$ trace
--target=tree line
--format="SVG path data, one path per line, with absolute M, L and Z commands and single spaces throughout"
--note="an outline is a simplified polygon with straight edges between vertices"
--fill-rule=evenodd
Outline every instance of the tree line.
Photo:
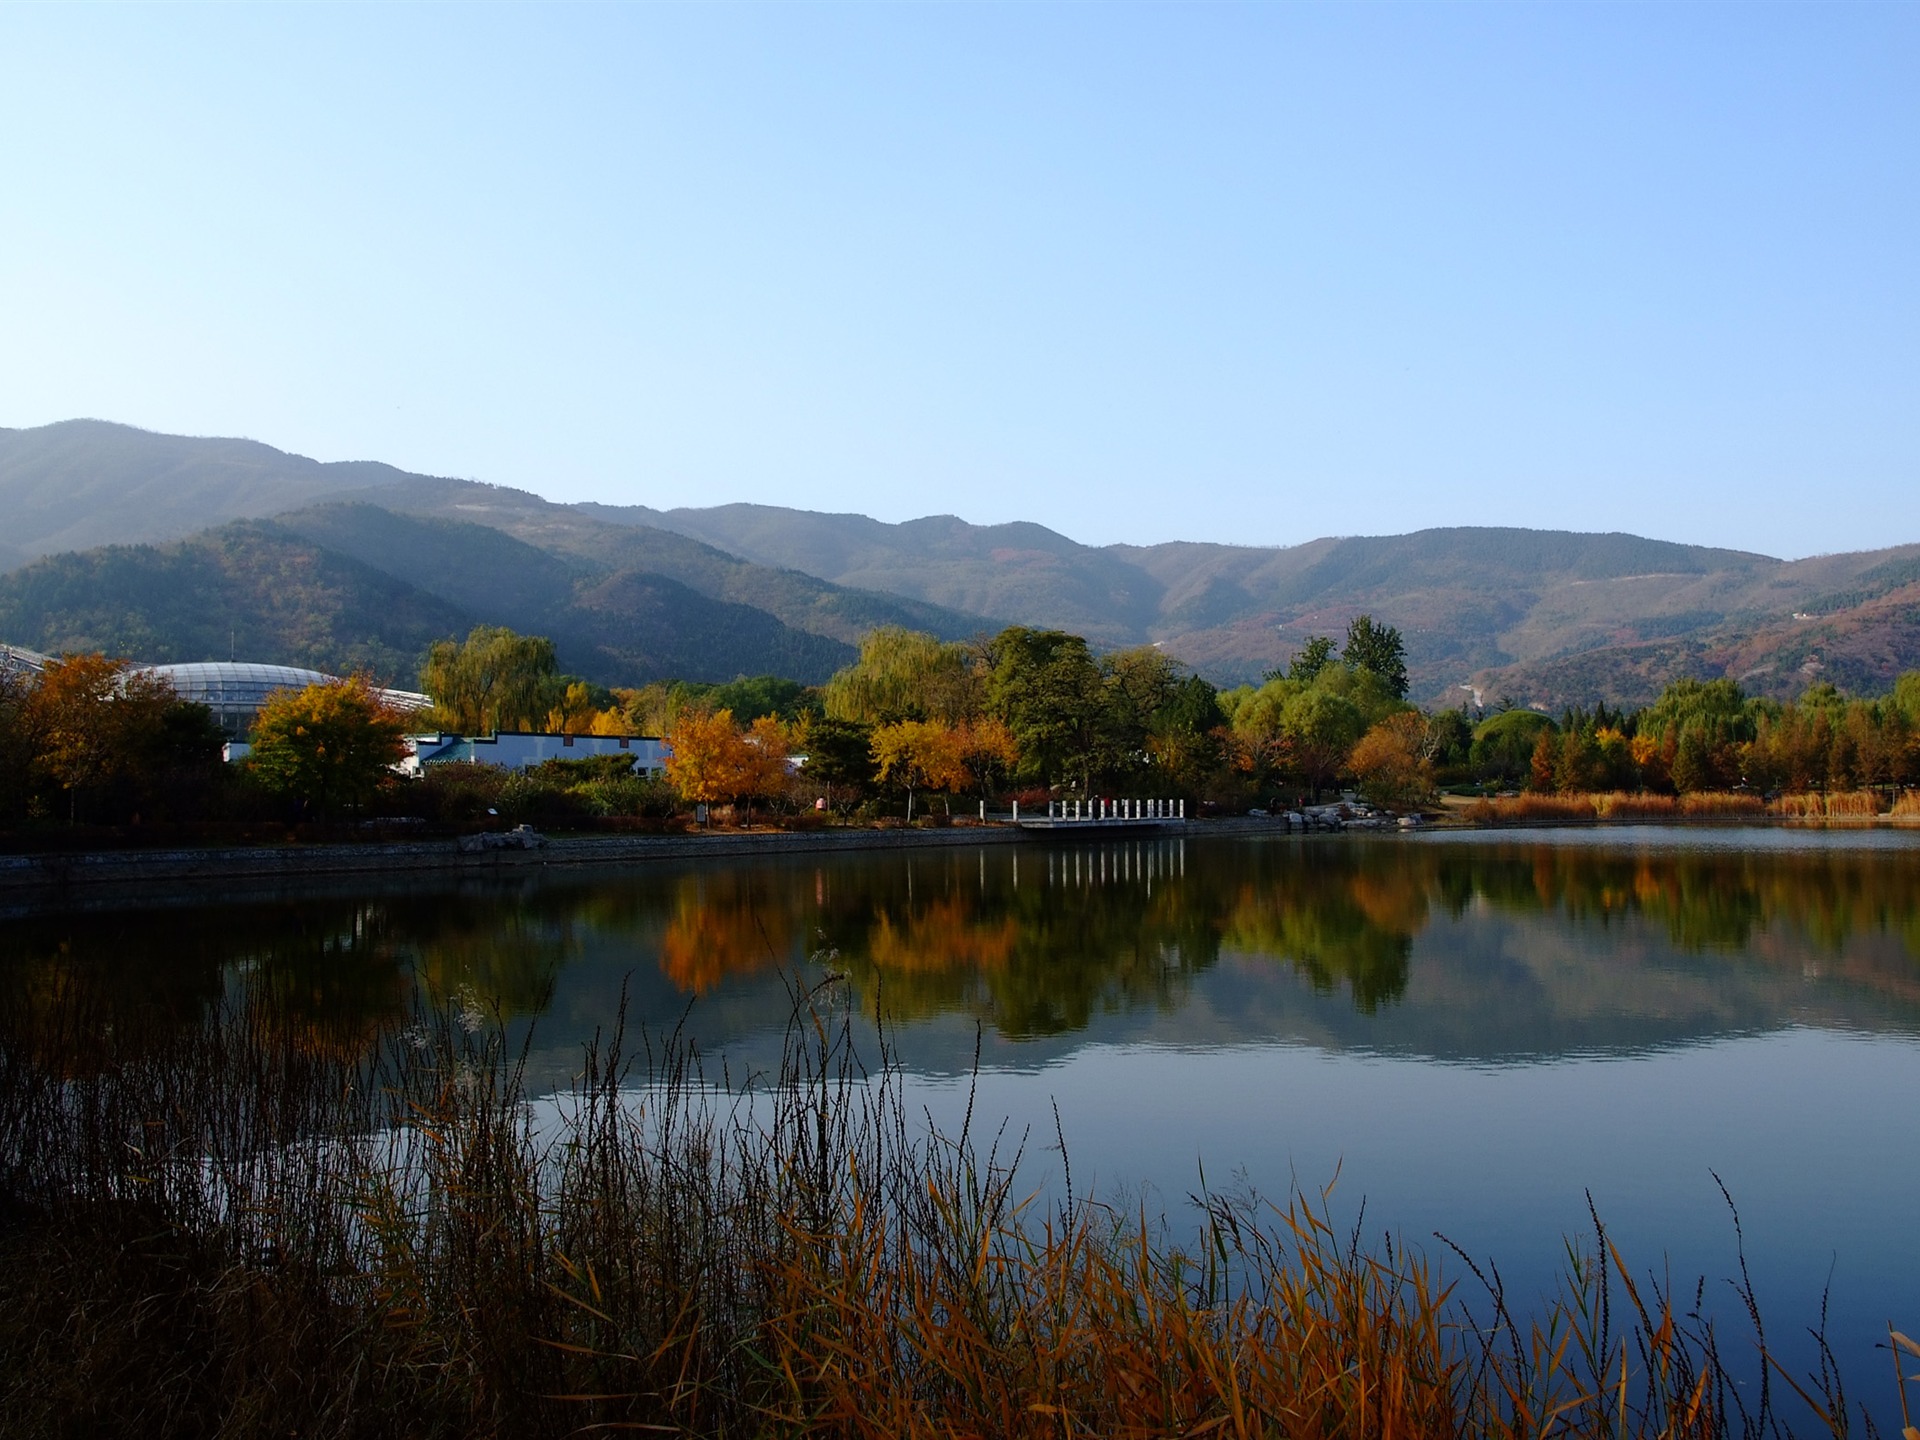
M 1885 697 L 1849 697 L 1822 683 L 1789 704 L 1745 695 L 1733 680 L 1678 680 L 1640 712 L 1572 706 L 1557 717 L 1531 710 L 1425 712 L 1408 703 L 1403 640 L 1395 629 L 1359 615 L 1341 640 L 1317 635 L 1259 684 L 1221 691 L 1151 645 L 1102 653 L 1072 633 L 1016 626 L 962 643 L 892 626 L 869 633 L 856 660 L 816 688 L 773 676 L 607 690 L 559 671 L 551 641 L 491 626 L 433 646 L 424 673 L 436 706 L 426 717 L 395 713 L 365 678 L 274 695 L 253 725 L 246 765 L 222 765 L 223 734 L 206 708 L 179 700 L 161 680 L 99 655 L 62 656 L 39 674 L 0 671 L 0 826 L 283 817 L 325 819 L 385 812 L 461 822 L 482 816 L 557 821 L 669 815 L 689 805 L 791 813 L 817 808 L 864 819 L 971 804 L 1153 794 L 1223 811 L 1312 802 L 1346 785 L 1391 808 L 1426 805 L 1441 786 L 1554 793 L 1850 790 L 1920 786 L 1920 673 L 1904 674 Z M 529 777 L 435 772 L 407 785 L 393 774 L 409 729 L 430 727 L 467 733 L 514 730 L 661 737 L 671 752 L 664 777 L 631 776 L 623 757 L 548 764 Z

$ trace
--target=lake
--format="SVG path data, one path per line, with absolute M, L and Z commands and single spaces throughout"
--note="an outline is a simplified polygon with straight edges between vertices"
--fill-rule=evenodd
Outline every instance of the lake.
M 1740 1335 L 1735 1230 L 1720 1183 L 1736 1201 L 1753 1280 L 1780 1350 L 1807 1363 L 1823 1289 L 1831 1290 L 1829 1335 L 1854 1393 L 1893 1413 L 1885 1325 L 1920 1326 L 1920 1151 L 1911 1134 L 1920 1082 L 1920 836 L 1889 831 L 1626 829 L 1362 837 L 1171 839 L 795 856 L 773 861 L 665 864 L 366 887 L 347 895 L 16 920 L 0 925 L 11 1003 L 87 1006 L 100 1024 L 136 1012 L 193 1025 L 226 994 L 265 996 L 308 1045 L 353 1048 L 424 995 L 435 1004 L 500 1017 L 529 1050 L 536 1089 L 566 1085 L 586 1040 L 626 1007 L 630 1027 L 687 1027 L 715 1078 L 773 1067 L 799 982 L 884 1029 L 914 1105 L 955 1130 L 966 1110 L 1025 1135 L 1032 1183 L 1139 1205 L 1179 1223 L 1197 1189 L 1333 1190 L 1335 1215 L 1439 1253 L 1436 1233 L 1498 1266 L 1513 1297 L 1551 1286 L 1568 1237 L 1589 1233 L 1588 1196 L 1639 1271 L 1707 1278 L 1706 1304 Z

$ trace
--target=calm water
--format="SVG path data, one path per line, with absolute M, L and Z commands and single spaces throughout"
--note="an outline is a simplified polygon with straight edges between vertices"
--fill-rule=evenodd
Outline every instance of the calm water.
M 1540 1294 L 1593 1201 L 1639 1269 L 1707 1276 L 1709 1306 L 1733 1323 L 1734 1234 L 1714 1173 L 1737 1200 L 1755 1281 L 1778 1338 L 1810 1324 L 1830 1280 L 1833 1339 L 1854 1389 L 1883 1411 L 1893 1400 L 1884 1324 L 1920 1325 L 1920 837 L 1879 832 L 1663 831 L 1651 829 L 1357 840 L 1195 840 L 796 858 L 783 862 L 646 868 L 284 902 L 6 922 L 0 940 L 18 995 L 78 994 L 191 1023 L 225 992 L 266 993 L 315 1044 L 354 1045 L 423 990 L 436 1002 L 497 1004 L 519 1033 L 530 1024 L 539 1083 L 565 1084 L 584 1038 L 611 1021 L 624 989 L 632 1021 L 662 1028 L 684 1019 L 716 1070 L 770 1067 L 780 1048 L 791 976 L 842 976 L 836 994 L 868 1017 L 884 1016 L 916 1101 L 954 1127 L 973 1085 L 976 1112 L 1029 1129 L 1034 1183 L 1057 1185 L 1056 1106 L 1077 1190 L 1148 1203 L 1178 1220 L 1197 1186 L 1319 1189 L 1336 1175 L 1335 1211 L 1429 1247 L 1435 1231 L 1498 1263 L 1514 1294 Z

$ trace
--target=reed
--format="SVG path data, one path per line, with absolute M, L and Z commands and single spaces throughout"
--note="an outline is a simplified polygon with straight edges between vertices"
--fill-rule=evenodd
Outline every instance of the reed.
M 1761 796 L 1746 792 L 1690 792 L 1679 797 L 1680 813 L 1684 816 L 1699 818 L 1742 818 L 1762 816 L 1767 813 L 1767 804 Z
M 8 1005 L 0 1021 L 0 1409 L 17 1435 L 556 1435 L 624 1429 L 711 1436 L 1665 1437 L 1787 1433 L 1769 1388 L 1750 1399 L 1733 1385 L 1712 1324 L 1637 1280 L 1601 1225 L 1570 1249 L 1560 1297 L 1537 1313 L 1515 1314 L 1492 1271 L 1457 1256 L 1466 1291 L 1420 1252 L 1335 1231 L 1325 1196 L 1201 1198 L 1194 1234 L 1074 1194 L 1044 1202 L 1024 1187 L 1020 1144 L 968 1122 L 952 1137 L 912 1123 L 884 1047 L 870 1072 L 826 990 L 799 991 L 780 1071 L 743 1082 L 711 1081 L 685 1036 L 645 1037 L 630 1052 L 621 1025 L 591 1047 L 569 1093 L 534 1101 L 498 1027 L 470 1014 L 424 1015 L 360 1055 L 309 1046 L 262 1008 L 232 1007 L 191 1035 L 104 1031 L 57 1003 Z M 1799 1388 L 1812 1432 L 1847 1434 L 1850 1407 L 1826 1366 Z
M 1674 819 L 1743 819 L 1790 812 L 1772 809 L 1757 795 L 1735 792 L 1691 792 L 1677 797 L 1643 793 L 1617 791 L 1547 795 L 1530 793 L 1479 800 L 1462 812 L 1470 823 L 1489 825 L 1515 825 L 1593 821 L 1625 821 Z
M 1875 818 L 1882 813 L 1883 801 L 1880 793 L 1870 790 L 1838 792 L 1811 792 L 1778 796 L 1768 807 L 1771 813 L 1793 821 L 1814 822 L 1836 819 L 1854 820 Z M 1893 813 L 1900 813 L 1896 802 Z

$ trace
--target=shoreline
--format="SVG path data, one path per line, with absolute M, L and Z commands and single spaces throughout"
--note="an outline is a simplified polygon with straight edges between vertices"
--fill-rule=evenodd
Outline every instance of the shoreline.
M 13 917 L 144 899 L 207 898 L 209 890 L 239 888 L 243 898 L 270 898 L 282 891 L 374 877 L 492 878 L 525 875 L 557 867 L 570 868 L 695 859 L 1020 843 L 1028 836 L 1010 826 L 988 826 L 920 830 L 856 828 L 809 831 L 758 831 L 705 835 L 584 836 L 547 839 L 539 848 L 462 851 L 456 839 L 331 844 L 186 847 L 0 855 L 0 916 Z

